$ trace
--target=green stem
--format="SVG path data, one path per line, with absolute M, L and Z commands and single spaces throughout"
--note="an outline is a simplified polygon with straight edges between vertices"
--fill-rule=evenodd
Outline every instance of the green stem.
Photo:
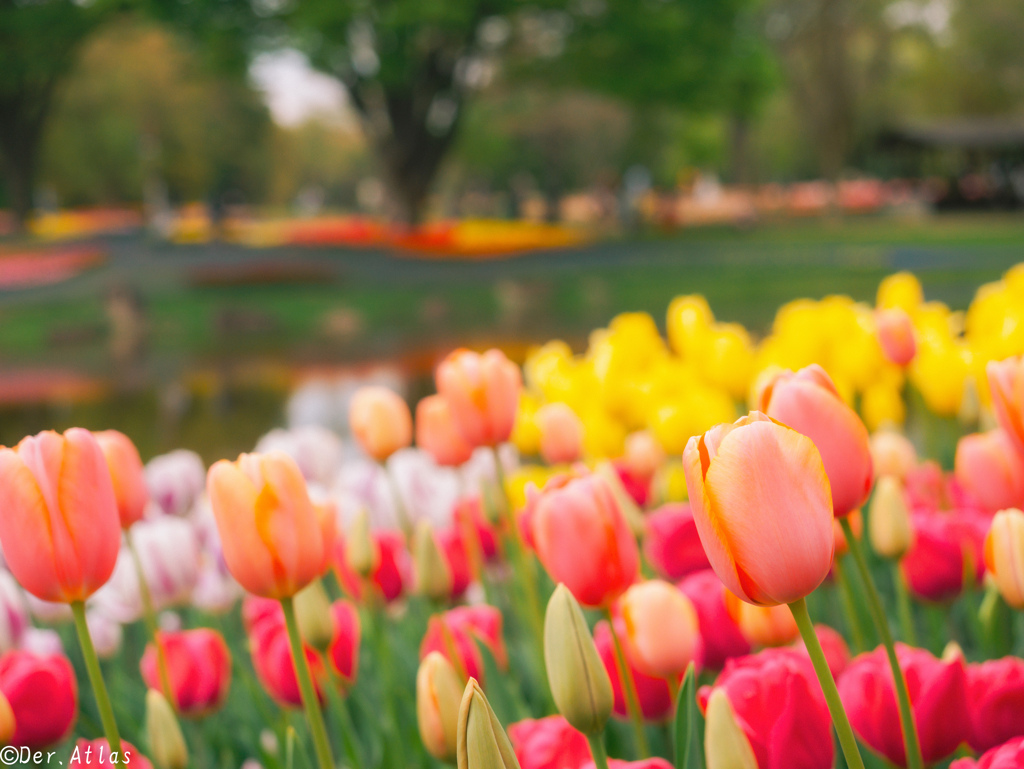
M 371 633 L 375 655 L 375 661 L 379 666 L 379 682 L 382 689 L 382 701 L 386 703 L 396 718 L 384 720 L 385 729 L 389 737 L 389 744 L 395 753 L 395 766 L 406 766 L 405 746 L 397 725 L 401 720 L 401 704 L 396 694 L 393 678 L 395 667 L 389 642 L 386 624 L 387 618 L 383 596 L 375 590 L 371 594 L 370 606 L 371 610 L 370 615 Z
M 610 609 L 606 608 L 605 612 L 610 628 L 615 656 L 616 666 L 622 686 L 627 712 L 634 729 L 637 750 L 641 758 L 645 759 L 651 756 L 646 737 L 642 712 L 634 679 L 628 666 L 622 646 L 614 627 L 614 620 Z
M 355 745 L 355 736 L 357 732 L 352 722 L 345 699 L 345 685 L 343 679 L 334 668 L 326 652 L 322 653 L 321 658 L 325 667 L 329 674 L 332 685 L 331 693 L 329 698 L 331 706 L 334 710 L 345 751 L 353 767 L 357 769 L 363 765 Z
M 912 646 L 917 646 L 917 640 L 912 607 L 908 588 L 904 577 L 900 569 L 898 560 L 892 561 L 894 583 L 897 600 L 897 607 L 901 630 L 904 642 Z
M 804 597 L 789 605 L 810 657 L 821 686 L 847 764 L 850 769 L 864 769 L 864 764 L 858 748 L 855 736 L 840 698 L 834 679 L 812 623 Z
M 855 653 L 867 649 L 866 636 L 860 622 L 860 618 L 853 595 L 853 587 L 840 558 L 834 560 L 833 568 L 839 588 L 843 608 L 852 638 Z
M 907 769 L 923 769 L 924 763 L 916 727 L 913 717 L 905 676 L 900 667 L 887 617 L 879 595 L 873 581 L 859 541 L 853 534 L 848 518 L 844 517 L 839 519 L 864 585 L 868 604 L 873 620 L 885 646 L 894 680 L 907 761 Z
M 284 614 L 294 666 L 308 724 L 311 732 L 320 769 L 335 769 L 323 717 L 312 679 L 298 625 L 292 596 L 280 599 Z
M 111 751 L 120 753 L 121 742 L 112 707 L 95 650 L 89 632 L 86 620 L 84 601 L 76 601 L 71 604 L 75 627 L 81 647 L 88 675 L 97 704 L 106 739 Z
M 596 735 L 588 735 L 587 737 L 594 762 L 595 769 L 609 769 L 607 756 L 603 742 L 603 731 Z
M 178 709 L 176 694 L 172 688 L 165 651 L 159 635 L 159 628 L 150 590 L 148 586 L 140 557 L 134 543 L 130 530 L 126 530 L 125 535 L 128 547 L 133 559 L 139 585 L 139 591 L 143 606 L 143 617 L 148 633 L 153 640 L 156 652 L 158 673 L 161 687 L 165 696 L 174 709 Z

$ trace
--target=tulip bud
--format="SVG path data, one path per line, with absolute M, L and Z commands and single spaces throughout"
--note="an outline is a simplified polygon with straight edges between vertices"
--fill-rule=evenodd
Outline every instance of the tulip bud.
M 757 769 L 758 765 L 749 740 L 737 722 L 733 707 L 724 689 L 715 689 L 711 694 L 707 704 L 705 734 L 705 753 L 707 769 Z
M 475 679 L 470 679 L 465 689 L 459 712 L 457 731 L 457 769 L 521 769 L 509 740 L 481 688 Z
M 610 680 L 600 658 L 578 603 L 565 584 L 558 584 L 547 606 L 544 629 L 544 655 L 550 689 L 558 710 L 574 728 L 587 735 L 597 735 L 602 731 L 613 707 L 613 693 Z
M 1016 609 L 1024 609 L 1024 513 L 1017 509 L 999 511 L 994 517 L 985 541 L 984 554 L 985 563 L 1006 603 Z
M 331 644 L 335 631 L 331 610 L 331 602 L 321 581 L 317 579 L 297 593 L 294 599 L 294 606 L 301 636 L 304 641 L 317 650 L 324 651 Z
M 146 696 L 146 731 L 151 757 L 161 769 L 185 769 L 189 764 L 188 750 L 174 711 L 164 696 L 154 689 L 149 689 Z
M 12 707 L 6 697 L 0 692 L 0 745 L 9 745 L 15 733 L 16 725 L 15 718 Z
M 356 574 L 364 578 L 369 577 L 375 569 L 379 560 L 377 548 L 370 532 L 369 517 L 368 511 L 364 508 L 360 508 L 355 515 L 345 538 L 345 558 L 348 566 Z
M 416 687 L 416 706 L 418 726 L 422 742 L 429 753 L 440 761 L 451 762 L 457 757 L 457 733 L 460 707 L 464 690 L 462 680 L 451 663 L 440 653 L 435 651 L 428 654 L 421 663 L 417 674 Z
M 436 600 L 447 599 L 451 593 L 453 582 L 453 576 L 447 560 L 441 551 L 435 538 L 433 528 L 428 521 L 424 520 L 418 524 L 414 535 L 413 548 L 414 572 L 414 587 L 416 593 Z
M 876 553 L 885 558 L 898 559 L 904 555 L 911 545 L 913 536 L 909 511 L 904 495 L 902 483 L 895 476 L 884 476 L 878 479 L 869 510 L 869 538 Z

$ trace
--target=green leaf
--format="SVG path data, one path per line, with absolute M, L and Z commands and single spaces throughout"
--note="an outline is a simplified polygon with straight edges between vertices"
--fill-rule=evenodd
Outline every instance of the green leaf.
M 696 676 L 695 665 L 691 662 L 681 683 L 676 704 L 676 713 L 673 731 L 675 764 L 676 769 L 704 769 L 703 752 L 703 719 L 699 711 L 696 698 Z

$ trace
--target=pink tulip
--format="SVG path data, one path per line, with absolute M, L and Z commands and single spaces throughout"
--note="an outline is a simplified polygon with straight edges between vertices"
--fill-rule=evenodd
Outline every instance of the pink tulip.
M 121 528 L 111 475 L 99 444 L 93 434 L 81 428 L 71 428 L 62 435 L 51 431 L 24 438 L 15 449 L 0 448 L 0 540 L 10 571 L 26 590 L 44 601 L 67 603 L 84 600 L 106 583 L 114 570 L 120 545 Z
M 334 626 L 334 633 L 326 654 L 327 659 L 335 672 L 346 686 L 353 684 L 357 678 L 361 637 L 361 625 L 358 611 L 352 603 L 344 600 L 337 600 L 331 606 L 331 614 Z
M 924 509 L 931 510 L 947 509 L 951 501 L 949 482 L 940 465 L 935 460 L 926 460 L 917 466 L 905 476 L 904 487 L 907 498 L 908 504 L 912 510 Z
M 430 619 L 420 649 L 420 659 L 424 660 L 431 651 L 439 652 L 469 677 L 483 680 L 483 662 L 478 643 L 487 649 L 500 669 L 505 670 L 508 665 L 508 658 L 503 636 L 503 619 L 499 610 L 489 605 L 457 607 Z
M 466 442 L 454 421 L 448 402 L 441 395 L 431 395 L 420 400 L 416 409 L 416 444 L 432 456 L 437 465 L 457 467 L 469 460 L 473 452 L 473 447 Z
M 149 496 L 166 515 L 184 515 L 190 511 L 205 489 L 206 477 L 206 469 L 200 456 L 194 452 L 183 449 L 178 449 L 151 459 L 145 468 L 145 474 Z
M 710 568 L 710 563 L 702 545 L 695 521 L 689 505 L 684 503 L 670 503 L 646 515 L 644 521 L 643 549 L 647 559 L 657 572 L 667 579 L 678 580 L 694 572 Z
M 445 557 L 452 577 L 451 598 L 457 599 L 463 596 L 473 579 L 473 575 L 471 571 L 468 550 L 461 531 L 454 528 L 448 528 L 434 533 L 438 546 Z
M 737 723 L 747 739 L 759 769 L 830 769 L 833 764 L 834 752 L 831 733 L 831 720 L 825 700 L 809 659 L 804 653 L 791 649 L 769 649 L 754 655 L 728 661 L 713 686 L 701 687 L 697 699 L 704 710 L 712 694 L 721 689 L 727 696 Z M 707 747 L 709 757 L 713 754 L 716 746 L 710 742 Z
M 912 593 L 922 599 L 938 602 L 954 599 L 964 588 L 965 557 L 971 562 L 974 584 L 979 584 L 984 575 L 984 543 L 990 519 L 984 514 L 968 510 L 953 512 L 917 512 L 912 517 L 914 540 L 912 546 L 900 563 L 903 574 Z
M 961 437 L 957 445 L 955 460 L 955 476 L 957 481 L 983 509 L 992 512 L 1008 508 L 1024 506 L 1024 453 L 1019 453 L 1007 433 L 999 428 L 985 433 L 978 433 Z
M 1020 452 L 1024 453 L 1024 355 L 997 362 L 989 362 L 986 369 L 993 407 L 999 422 Z
M 967 705 L 967 676 L 963 660 L 958 656 L 949 660 L 939 660 L 924 650 L 897 644 L 897 657 L 905 675 L 924 760 L 930 764 L 945 758 L 970 736 L 970 718 Z M 860 655 L 853 660 L 838 682 L 840 696 L 855 732 L 870 747 L 898 766 L 906 768 L 906 759 L 891 671 L 885 650 L 880 647 L 873 652 Z
M 522 769 L 581 769 L 591 762 L 591 754 L 587 738 L 581 733 L 572 728 L 562 716 L 550 716 L 542 719 L 528 719 L 509 725 L 507 732 L 518 760 Z
M 540 494 L 530 501 L 526 515 L 531 541 L 541 562 L 555 583 L 564 583 L 580 603 L 588 607 L 606 606 L 635 581 L 639 568 L 639 554 L 637 544 L 607 482 L 598 475 L 586 475 L 581 477 L 552 479 Z
M 691 437 L 682 456 L 691 506 L 704 549 L 715 572 L 731 592 L 748 602 L 763 605 L 790 603 L 814 591 L 830 572 L 834 548 L 832 505 L 828 479 L 819 453 L 809 438 L 755 411 L 731 424 L 719 425 L 701 436 Z
M 967 694 L 972 733 L 967 740 L 975 752 L 983 752 L 999 745 L 1013 737 L 1024 736 L 1024 660 L 1014 657 L 1000 659 L 967 666 Z
M 485 518 L 480 494 L 464 496 L 456 503 L 452 513 L 454 527 L 459 531 L 464 540 L 470 536 L 475 536 L 477 546 L 481 549 L 481 554 L 485 560 L 492 560 L 497 554 L 497 533 L 494 527 Z
M 368 386 L 360 389 L 352 397 L 349 414 L 350 427 L 358 443 L 365 453 L 379 462 L 383 462 L 395 452 L 410 445 L 412 440 L 412 418 L 407 403 L 394 391 L 382 386 Z
M 77 741 L 70 757 L 69 767 L 95 767 L 99 769 L 122 769 L 130 765 L 134 769 L 153 769 L 152 764 L 139 750 L 125 740 L 121 741 L 121 749 L 119 753 L 112 752 L 108 742 L 103 738 L 90 741 L 83 738 Z
M 540 453 L 545 462 L 549 464 L 571 463 L 579 459 L 582 453 L 584 432 L 583 422 L 566 403 L 556 402 L 544 405 L 537 411 L 535 419 L 540 432 Z
M 662 721 L 670 715 L 674 705 L 668 683 L 665 679 L 646 675 L 640 672 L 628 658 L 627 663 L 635 684 L 642 713 L 645 720 L 652 722 Z M 600 657 L 611 681 L 614 697 L 613 713 L 621 719 L 627 718 L 627 712 L 622 681 L 616 663 L 614 642 L 608 622 L 602 621 L 597 624 L 594 633 L 594 641 Z M 615 619 L 616 632 L 624 646 L 626 633 L 625 622 L 621 619 Z
M 231 656 L 223 637 L 216 631 L 205 628 L 175 632 L 159 632 L 158 639 L 164 650 L 172 693 L 164 692 L 159 672 L 156 647 L 153 643 L 148 645 L 140 663 L 140 671 L 147 686 L 162 692 L 182 715 L 199 718 L 219 709 L 226 699 L 231 679 Z
M 243 618 L 246 624 L 253 667 L 260 682 L 273 699 L 283 706 L 299 708 L 303 705 L 295 668 L 291 653 L 283 612 L 278 601 L 251 596 L 243 603 Z M 323 699 L 322 684 L 325 674 L 321 657 L 308 644 L 304 644 L 304 650 L 318 696 Z
M 873 474 L 868 432 L 857 414 L 840 397 L 830 377 L 820 366 L 813 364 L 795 373 L 785 372 L 779 374 L 760 392 L 760 408 L 769 416 L 811 438 L 820 453 L 831 487 L 833 509 L 836 516 L 845 516 L 862 505 L 870 493 Z
M 378 555 L 370 580 L 388 604 L 402 596 L 411 579 L 411 558 L 406 548 L 404 538 L 400 532 L 385 530 L 371 533 Z M 336 541 L 334 565 L 340 582 L 345 591 L 357 601 L 363 600 L 365 589 L 363 581 L 351 569 L 346 562 L 344 543 L 339 537 Z
M 0 657 L 0 691 L 9 703 L 15 719 L 15 730 L 10 744 L 36 749 L 50 746 L 61 741 L 69 734 L 77 716 L 78 696 L 77 681 L 71 663 L 62 655 L 39 655 L 26 651 L 12 651 Z
M 629 761 L 617 759 L 608 759 L 607 762 L 609 769 L 672 769 L 672 765 L 666 759 L 658 757 L 654 757 L 635 761 Z M 582 769 L 596 769 L 595 763 L 591 760 Z
M 94 434 L 103 452 L 111 475 L 121 526 L 126 529 L 142 518 L 149 500 L 149 495 L 145 477 L 145 471 L 137 449 L 130 439 L 122 433 L 115 430 L 108 430 Z
M 822 624 L 816 624 L 814 627 L 817 637 L 822 648 L 832 675 L 836 680 L 842 674 L 851 661 L 850 651 L 845 640 L 841 634 L 832 628 Z M 802 639 L 798 639 L 793 647 L 800 649 L 806 653 L 806 647 Z
M 725 603 L 726 588 L 712 570 L 708 569 L 690 575 L 679 583 L 679 587 L 690 599 L 698 614 L 702 639 L 702 667 L 720 670 L 728 659 L 748 655 L 751 649 L 749 641 L 745 638 L 735 620 L 730 616 Z
M 948 769 L 1020 769 L 1024 764 L 1024 737 L 1016 737 L 986 752 L 976 761 L 970 758 L 962 758 L 953 762 Z
M 899 366 L 906 366 L 913 360 L 917 349 L 914 328 L 909 316 L 902 308 L 877 309 L 875 316 L 878 340 L 885 356 L 889 361 Z
M 439 394 L 447 400 L 456 426 L 466 442 L 472 446 L 494 446 L 508 440 L 513 430 L 522 383 L 520 370 L 500 350 L 492 349 L 481 355 L 461 348 L 449 354 L 436 371 L 436 381 Z

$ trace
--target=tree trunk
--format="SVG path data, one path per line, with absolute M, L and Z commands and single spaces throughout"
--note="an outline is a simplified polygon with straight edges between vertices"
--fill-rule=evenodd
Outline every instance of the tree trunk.
M 33 206 L 33 191 L 38 141 L 38 137 L 25 136 L 12 121 L 2 120 L 0 124 L 0 154 L 3 160 L 3 167 L 9 201 L 14 218 L 15 231 L 20 233 L 25 231 Z

